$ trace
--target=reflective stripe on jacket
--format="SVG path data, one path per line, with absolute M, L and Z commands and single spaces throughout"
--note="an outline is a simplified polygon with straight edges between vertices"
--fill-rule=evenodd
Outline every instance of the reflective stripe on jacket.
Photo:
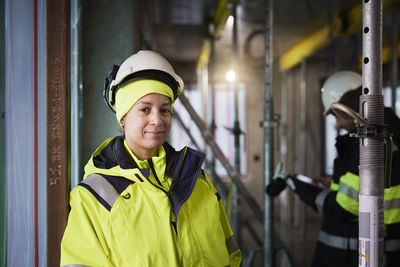
M 319 241 L 328 246 L 344 250 L 354 250 L 358 251 L 358 239 L 354 238 L 343 237 L 329 234 L 323 230 L 319 232 L 318 241 Z M 384 241 L 384 252 L 396 252 L 400 251 L 400 239 L 389 239 Z
M 240 266 L 241 254 L 234 241 L 232 232 L 217 191 L 201 168 L 205 155 L 188 147 L 178 152 L 166 143 L 162 146 L 166 153 L 165 172 L 172 180 L 171 190 L 167 192 L 158 185 L 151 183 L 150 174 L 157 176 L 158 170 L 137 168 L 123 145 L 123 138 L 119 137 L 103 143 L 93 155 L 85 169 L 85 179 L 72 191 L 70 200 L 71 210 L 61 246 L 61 266 L 236 266 Z
M 335 146 L 338 152 L 334 162 L 334 166 L 332 178 L 333 181 L 330 188 L 316 193 L 315 190 L 308 190 L 300 193 L 304 196 L 308 196 L 312 195 L 314 199 L 311 206 L 323 214 L 322 228 L 318 240 L 313 258 L 312 267 L 335 267 L 339 266 L 344 267 L 350 267 L 357 266 L 359 256 L 357 248 L 358 246 L 358 185 L 359 163 L 359 139 L 350 137 L 350 133 L 337 137 Z M 384 198 L 385 202 L 384 219 L 385 226 L 384 230 L 384 267 L 395 267 L 400 266 L 400 258 L 398 257 L 400 250 L 399 194 L 400 176 L 400 153 L 398 151 L 393 153 L 392 176 L 392 188 L 388 190 L 386 188 Z M 389 126 L 388 132 L 394 133 L 394 140 L 399 148 L 400 141 L 400 120 L 396 117 L 396 122 L 387 118 L 396 116 L 387 116 L 387 110 L 385 107 L 385 123 Z
M 337 196 L 337 202 L 346 210 L 354 215 L 358 215 L 359 201 L 359 176 L 349 172 L 340 178 L 339 188 Z M 384 224 L 386 225 L 400 222 L 400 185 L 397 185 L 390 188 L 384 188 Z

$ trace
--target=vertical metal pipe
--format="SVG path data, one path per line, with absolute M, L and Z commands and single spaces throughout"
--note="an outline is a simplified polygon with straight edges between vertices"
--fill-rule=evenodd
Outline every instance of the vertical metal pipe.
M 396 90 L 398 82 L 398 76 L 397 78 L 398 68 L 398 59 L 397 61 L 398 55 L 397 51 L 398 33 L 398 9 L 397 5 L 393 4 L 392 7 L 392 24 L 391 45 L 391 90 L 392 88 L 391 95 L 391 105 L 393 110 L 396 111 L 396 102 L 397 98 L 396 95 Z
M 359 266 L 383 266 L 383 220 L 384 216 L 383 205 L 384 201 L 383 197 L 384 189 L 384 141 L 381 136 L 367 136 L 360 139 L 360 174 L 359 207 Z M 384 120 L 383 110 L 382 79 L 382 0 L 363 0 L 363 61 L 362 72 L 363 80 L 362 82 L 363 92 L 360 98 L 360 109 L 361 113 L 368 121 L 367 126 L 383 126 Z
M 300 165 L 300 173 L 307 173 L 307 97 L 306 86 L 307 66 L 306 59 L 303 59 L 300 66 L 300 117 L 300 128 L 301 130 L 299 134 L 300 138 L 300 156 L 301 160 Z M 306 210 L 307 212 L 306 206 L 304 202 L 300 201 L 299 204 L 299 221 L 301 236 L 301 240 L 305 242 L 307 232 L 306 215 Z
M 215 67 L 214 69 L 215 63 L 215 40 L 213 36 L 212 35 L 210 42 L 211 42 L 210 47 L 211 45 L 210 52 L 209 76 L 210 86 L 210 92 L 209 96 L 210 110 L 210 124 L 211 124 L 210 128 L 212 136 L 215 136 L 216 125 L 215 122 L 215 85 L 214 77 Z M 215 160 L 215 154 L 213 150 L 211 148 L 211 160 L 210 167 L 212 175 L 212 177 L 216 177 Z
M 70 94 L 71 102 L 71 189 L 78 184 L 81 178 L 81 164 L 80 166 L 81 158 L 81 131 L 83 87 L 82 84 L 82 68 L 81 22 L 81 15 L 82 9 L 81 0 L 72 0 L 71 3 L 71 96 Z
M 288 115 L 287 109 L 288 105 L 288 77 L 287 72 L 283 72 L 281 82 L 281 101 L 280 105 L 281 107 L 280 111 L 281 115 L 280 128 L 279 132 L 280 140 L 280 156 L 283 166 L 287 166 L 287 158 L 288 152 L 287 154 L 288 146 L 288 131 L 287 127 Z M 280 217 L 281 227 L 286 227 L 290 220 L 289 210 L 290 210 L 288 190 L 284 190 L 279 196 L 280 208 L 280 213 L 279 211 Z
M 232 81 L 231 86 L 234 93 L 234 122 L 233 131 L 234 137 L 235 159 L 235 167 L 239 176 L 241 176 L 240 165 L 240 135 L 241 133 L 239 121 L 238 96 L 238 87 L 236 81 Z M 232 60 L 231 58 L 232 66 L 232 71 L 236 74 L 237 48 L 237 7 L 236 3 L 232 3 L 232 14 L 233 18 L 232 37 Z M 237 202 L 238 194 L 237 187 L 234 183 L 232 186 L 232 209 L 231 222 L 234 233 L 237 234 L 239 233 L 238 217 L 238 209 Z
M 273 0 L 265 0 L 265 85 L 264 89 L 265 93 L 264 114 L 264 187 L 271 182 L 273 173 L 273 138 L 272 125 L 273 115 L 272 90 L 271 86 L 272 82 L 273 52 L 272 42 L 273 38 L 272 26 L 273 22 Z M 273 201 L 271 197 L 264 193 L 264 236 L 263 259 L 263 267 L 270 267 L 274 266 L 273 239 Z

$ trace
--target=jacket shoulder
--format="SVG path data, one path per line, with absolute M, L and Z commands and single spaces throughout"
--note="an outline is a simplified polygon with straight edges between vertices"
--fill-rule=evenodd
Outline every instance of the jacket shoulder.
M 78 187 L 87 189 L 96 199 L 102 205 L 108 210 L 110 211 L 113 205 L 120 194 L 131 184 L 135 183 L 134 181 L 127 179 L 123 177 L 106 175 L 102 174 L 95 173 L 90 175 L 79 184 Z

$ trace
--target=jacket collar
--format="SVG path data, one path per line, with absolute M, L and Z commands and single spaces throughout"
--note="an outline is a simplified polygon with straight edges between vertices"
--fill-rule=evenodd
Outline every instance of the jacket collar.
M 186 173 L 181 171 L 184 166 L 183 163 L 190 165 L 194 169 L 199 169 L 204 161 L 204 158 L 199 166 L 198 162 L 201 158 L 190 156 L 193 152 L 200 156 L 201 155 L 205 156 L 203 153 L 190 148 L 185 148 L 177 152 L 168 142 L 164 142 L 163 146 L 166 153 L 166 171 L 167 175 L 171 177 L 175 184 L 179 179 L 182 175 Z M 122 169 L 129 169 L 138 168 L 138 166 L 126 150 L 124 146 L 123 140 L 124 140 L 123 136 L 118 136 L 113 144 L 113 149 L 115 157 L 114 163 L 119 164 Z M 148 168 L 144 169 L 140 169 L 147 179 L 149 174 L 149 169 Z M 185 156 L 188 152 L 191 160 L 184 160 Z
M 200 175 L 201 167 L 204 162 L 205 158 L 205 154 L 201 152 L 187 147 L 187 148 L 180 151 L 170 158 L 169 167 L 167 162 L 167 167 L 173 179 L 172 187 L 172 193 L 174 201 L 174 207 L 173 207 L 175 216 L 178 220 L 179 211 L 183 204 L 188 200 L 192 193 L 194 189 L 197 179 Z
M 171 189 L 174 200 L 174 211 L 176 218 L 178 218 L 179 210 L 192 193 L 198 177 L 199 177 L 202 165 L 205 159 L 205 154 L 192 148 L 187 147 L 177 152 L 171 145 L 166 142 L 163 144 L 166 154 L 166 173 L 173 179 Z M 120 136 L 113 139 L 93 160 L 95 166 L 101 169 L 114 167 L 118 165 L 123 169 L 131 169 L 138 168 L 143 175 L 148 179 L 150 174 L 150 169 L 140 169 L 126 150 L 123 143 L 124 137 Z

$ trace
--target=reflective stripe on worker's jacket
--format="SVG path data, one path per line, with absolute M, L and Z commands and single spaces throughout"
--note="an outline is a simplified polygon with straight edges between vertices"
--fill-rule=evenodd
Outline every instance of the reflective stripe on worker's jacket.
M 358 216 L 358 211 L 359 205 L 358 201 L 359 195 L 359 176 L 349 172 L 348 172 L 340 178 L 339 187 L 336 199 L 339 205 L 344 209 L 354 215 Z M 384 224 L 391 224 L 400 222 L 400 185 L 397 185 L 390 188 L 385 188 L 384 193 Z
M 349 250 L 358 250 L 358 239 L 354 238 L 343 237 L 335 235 L 328 234 L 328 233 L 322 230 L 321 230 L 318 237 L 318 241 L 328 246 L 333 247 L 338 249 Z M 384 252 L 395 252 L 400 251 L 400 239 L 385 239 L 384 242 Z
M 71 191 L 70 203 L 71 209 L 61 246 L 61 266 L 68 266 L 220 266 L 240 266 L 241 254 L 235 243 L 231 229 L 218 193 L 201 167 L 205 156 L 202 152 L 187 148 L 177 152 L 166 143 L 159 149 L 158 156 L 149 160 L 149 168 L 140 168 L 125 149 L 123 137 L 105 141 L 96 151 L 85 168 L 85 179 Z M 171 179 L 170 190 L 165 190 L 166 179 Z

